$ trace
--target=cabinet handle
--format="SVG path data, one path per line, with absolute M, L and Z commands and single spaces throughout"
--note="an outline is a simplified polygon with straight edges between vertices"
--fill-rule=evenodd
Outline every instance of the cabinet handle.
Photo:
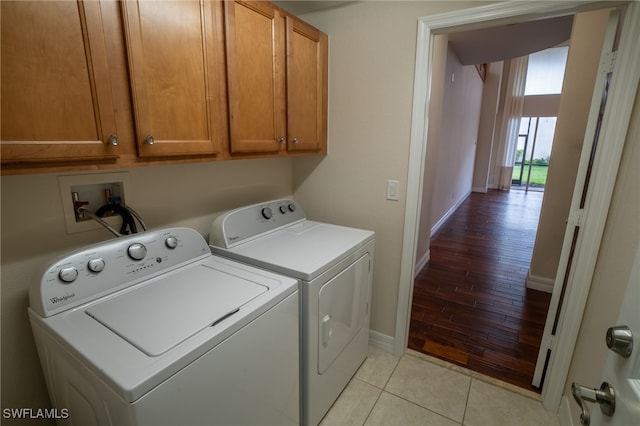
M 298 138 L 296 137 L 295 136 L 292 140 L 293 145 L 294 144 L 298 144 L 299 142 Z
M 119 143 L 117 135 L 111 135 L 108 140 L 108 144 L 112 146 L 118 146 Z
M 148 135 L 145 139 L 144 142 L 149 145 L 153 145 L 155 141 L 153 136 L 152 135 Z
M 278 140 L 278 141 L 280 144 L 284 144 L 286 140 L 285 139 L 284 137 L 280 137 Z

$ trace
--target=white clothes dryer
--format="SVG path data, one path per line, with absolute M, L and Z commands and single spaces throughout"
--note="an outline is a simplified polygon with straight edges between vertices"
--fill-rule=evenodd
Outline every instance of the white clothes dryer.
M 370 231 L 307 220 L 303 209 L 295 201 L 286 199 L 272 201 L 240 208 L 219 215 L 213 222 L 209 240 L 212 251 L 216 254 L 298 279 L 300 283 L 301 377 L 301 423 L 305 425 L 317 425 L 321 420 L 365 359 L 368 351 L 369 319 L 375 234 Z
M 69 417 L 62 423 L 80 425 L 248 425 L 252 424 L 295 425 L 299 423 L 299 360 L 298 293 L 296 280 L 212 255 L 207 243 L 200 234 L 190 228 L 168 228 L 136 234 L 87 247 L 68 254 L 47 265 L 30 288 L 29 315 L 52 406 Z

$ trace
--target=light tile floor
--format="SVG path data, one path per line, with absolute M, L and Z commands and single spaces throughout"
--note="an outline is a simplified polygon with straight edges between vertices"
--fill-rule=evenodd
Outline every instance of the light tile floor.
M 370 347 L 368 357 L 322 421 L 320 426 L 372 425 L 471 426 L 530 426 L 559 426 L 559 418 L 543 409 L 539 395 L 487 377 L 414 351 L 408 351 L 404 357 L 397 357 L 377 349 Z

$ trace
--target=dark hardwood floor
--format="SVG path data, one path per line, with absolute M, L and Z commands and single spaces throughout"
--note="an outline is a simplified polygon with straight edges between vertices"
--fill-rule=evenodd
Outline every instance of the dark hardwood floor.
M 491 191 L 486 194 L 472 193 L 431 239 L 429 263 L 415 279 L 409 338 L 409 348 L 450 362 L 529 390 L 538 391 L 531 383 L 551 294 L 526 288 L 526 278 L 532 254 L 543 194 L 539 192 L 511 191 Z

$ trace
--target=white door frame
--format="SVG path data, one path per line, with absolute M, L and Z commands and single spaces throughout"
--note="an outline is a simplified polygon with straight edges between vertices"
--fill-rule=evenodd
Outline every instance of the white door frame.
M 613 7 L 624 2 L 597 1 L 593 2 L 566 1 L 562 2 L 505 2 L 420 18 L 418 24 L 412 117 L 404 227 L 399 290 L 394 345 L 394 353 L 401 356 L 407 348 L 411 307 L 425 163 L 428 109 L 431 87 L 433 37 L 438 34 L 456 31 L 483 28 L 583 11 Z M 635 96 L 635 92 L 640 76 L 640 53 L 634 43 L 628 41 L 630 35 L 637 38 L 640 31 L 640 24 L 631 21 L 628 15 L 624 24 L 618 58 L 619 73 L 611 85 L 608 104 L 608 115 L 616 117 L 615 124 L 605 118 L 601 132 L 601 140 L 607 139 L 607 149 L 598 151 L 599 158 L 594 170 L 593 193 L 603 197 L 585 219 L 583 242 L 579 256 L 575 264 L 578 285 L 571 289 L 565 300 L 570 300 L 561 319 L 558 334 L 562 336 L 552 354 L 547 381 L 543 388 L 543 403 L 546 409 L 557 412 L 563 392 L 588 293 L 613 189 Z M 633 4 L 629 9 L 634 9 L 633 17 L 638 21 L 640 5 Z

